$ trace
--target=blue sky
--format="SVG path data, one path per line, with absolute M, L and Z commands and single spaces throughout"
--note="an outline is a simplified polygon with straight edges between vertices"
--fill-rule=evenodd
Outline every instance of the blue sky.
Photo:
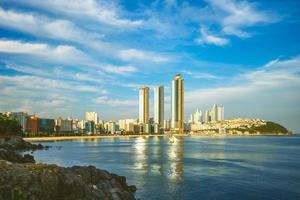
M 170 104 L 170 82 L 175 74 L 181 73 L 185 81 L 185 111 L 186 119 L 195 108 L 208 109 L 215 103 L 225 105 L 225 118 L 242 117 L 256 117 L 278 122 L 297 132 L 300 132 L 300 12 L 300 1 L 289 0 L 255 1 L 211 0 L 178 1 L 174 0 L 157 1 L 85 0 L 1 0 L 0 8 L 0 111 L 26 111 L 44 117 L 70 116 L 83 118 L 85 111 L 97 111 L 104 120 L 138 117 L 138 87 L 145 86 L 165 85 L 165 96 L 166 118 L 169 118 Z M 151 114 L 153 102 L 151 91 Z

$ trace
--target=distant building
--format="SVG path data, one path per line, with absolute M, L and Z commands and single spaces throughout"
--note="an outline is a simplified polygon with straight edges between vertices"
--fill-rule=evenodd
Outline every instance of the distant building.
M 139 89 L 139 123 L 145 124 L 149 122 L 149 87 L 143 87 Z
M 203 122 L 203 120 L 202 111 L 197 108 L 197 109 L 194 114 L 193 112 L 190 117 L 190 121 L 189 122 L 193 124 L 198 124 Z
M 210 112 L 211 121 L 214 122 L 218 120 L 218 108 L 216 104 L 214 104 Z
M 53 119 L 40 118 L 39 121 L 39 132 L 52 133 L 54 132 L 55 128 L 55 120 Z
M 221 121 L 225 120 L 224 119 L 224 108 L 223 106 L 219 106 L 216 104 L 214 104 L 210 112 L 210 117 L 212 122 Z
M 24 112 L 11 112 L 7 113 L 7 114 L 11 119 L 16 120 L 21 126 L 24 133 L 26 130 L 27 120 L 28 114 Z
M 83 133 L 85 132 L 85 122 L 87 121 L 83 120 L 79 120 L 81 121 L 78 121 L 77 128 L 78 126 L 78 132 Z
M 164 117 L 164 87 L 162 86 L 156 86 L 158 87 L 154 87 L 154 123 L 158 124 L 161 127 L 163 127 Z
M 118 130 L 118 128 L 116 122 L 112 121 L 111 120 L 108 124 L 108 130 L 111 134 L 115 134 Z
M 135 132 L 135 127 L 138 123 L 138 120 L 136 119 L 121 119 L 123 120 L 119 120 L 118 125 L 119 123 L 119 129 L 122 131 L 131 132 Z
M 34 133 L 38 133 L 39 131 L 39 118 L 33 115 L 29 116 L 27 116 L 26 125 L 26 132 Z
M 126 119 L 123 119 L 118 121 L 120 130 L 124 130 L 125 132 L 126 128 Z
M 86 121 L 85 124 L 85 132 L 88 134 L 93 134 L 95 129 L 95 122 L 93 121 Z
M 150 134 L 151 132 L 151 124 L 147 123 L 148 124 L 144 124 L 144 131 L 142 132 Z
M 72 132 L 72 120 L 67 119 L 63 119 L 60 117 L 55 120 L 56 132 Z
M 207 123 L 211 121 L 210 116 L 210 112 L 206 110 L 205 113 L 204 122 Z
M 223 121 L 224 119 L 224 107 L 222 106 L 218 106 L 217 113 L 218 113 L 218 117 L 217 120 L 219 121 Z
M 178 73 L 172 81 L 171 101 L 171 129 L 174 131 L 178 131 L 179 133 L 183 133 L 184 127 L 184 81 L 181 77 Z
M 86 112 L 86 121 L 92 121 L 96 124 L 97 124 L 99 119 L 98 118 L 98 114 L 95 112 Z
M 164 124 L 163 128 L 165 131 L 169 131 L 170 129 L 170 120 L 164 120 Z
M 154 133 L 156 133 L 157 134 L 162 132 L 161 126 L 159 124 L 155 123 L 154 123 L 153 127 L 154 131 L 153 129 Z

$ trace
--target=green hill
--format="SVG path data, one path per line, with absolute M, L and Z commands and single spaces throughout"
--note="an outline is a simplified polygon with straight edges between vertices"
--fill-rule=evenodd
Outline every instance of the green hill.
M 260 132 L 262 134 L 280 134 L 278 133 L 285 134 L 289 134 L 290 132 L 290 131 L 286 129 L 286 128 L 279 124 L 272 122 L 266 122 L 266 125 L 261 126 L 257 127 L 254 126 L 250 128 L 252 130 L 250 131 Z

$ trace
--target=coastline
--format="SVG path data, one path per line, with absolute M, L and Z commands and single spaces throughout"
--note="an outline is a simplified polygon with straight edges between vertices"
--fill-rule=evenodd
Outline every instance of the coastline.
M 47 146 L 38 145 L 25 141 L 19 136 L 14 136 L 10 137 L 0 138 L 0 170 L 0 199 L 14 200 L 15 199 L 42 199 L 46 200 L 59 199 L 120 199 L 132 200 L 137 199 L 133 196 L 136 190 L 136 185 L 128 185 L 128 183 L 125 176 L 121 176 L 96 167 L 91 165 L 85 166 L 62 167 L 55 164 L 37 163 L 32 155 L 26 153 L 23 156 L 22 152 L 29 151 L 33 151 L 41 149 L 47 149 Z
M 81 136 L 63 136 L 39 137 L 23 138 L 24 140 L 29 142 L 44 141 L 53 141 L 70 140 L 89 139 L 96 139 L 113 138 L 128 138 L 141 137 L 158 136 L 165 136 L 164 134 L 146 135 L 140 135 L 136 134 L 134 135 L 99 135 Z
M 70 140 L 91 139 L 102 139 L 123 138 L 127 138 L 144 137 L 163 136 L 161 137 L 168 136 L 170 135 L 166 134 L 153 134 L 147 135 L 136 134 L 132 135 L 97 135 L 77 136 L 58 136 L 44 137 L 40 137 L 22 138 L 26 141 L 31 142 L 36 142 L 59 141 Z M 259 134 L 239 135 L 219 134 L 208 135 L 204 134 L 173 134 L 173 136 L 180 137 L 190 136 L 193 137 L 213 138 L 234 137 L 250 137 L 257 136 L 255 137 L 266 136 L 275 136 L 279 137 L 286 136 L 294 136 L 297 134 Z

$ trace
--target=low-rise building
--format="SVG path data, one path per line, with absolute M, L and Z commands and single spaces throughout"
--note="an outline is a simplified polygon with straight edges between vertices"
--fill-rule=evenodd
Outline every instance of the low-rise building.
M 72 132 L 72 120 L 67 119 L 63 119 L 60 117 L 55 120 L 55 124 L 56 132 L 67 132 L 65 133 L 69 132 L 68 133 Z

